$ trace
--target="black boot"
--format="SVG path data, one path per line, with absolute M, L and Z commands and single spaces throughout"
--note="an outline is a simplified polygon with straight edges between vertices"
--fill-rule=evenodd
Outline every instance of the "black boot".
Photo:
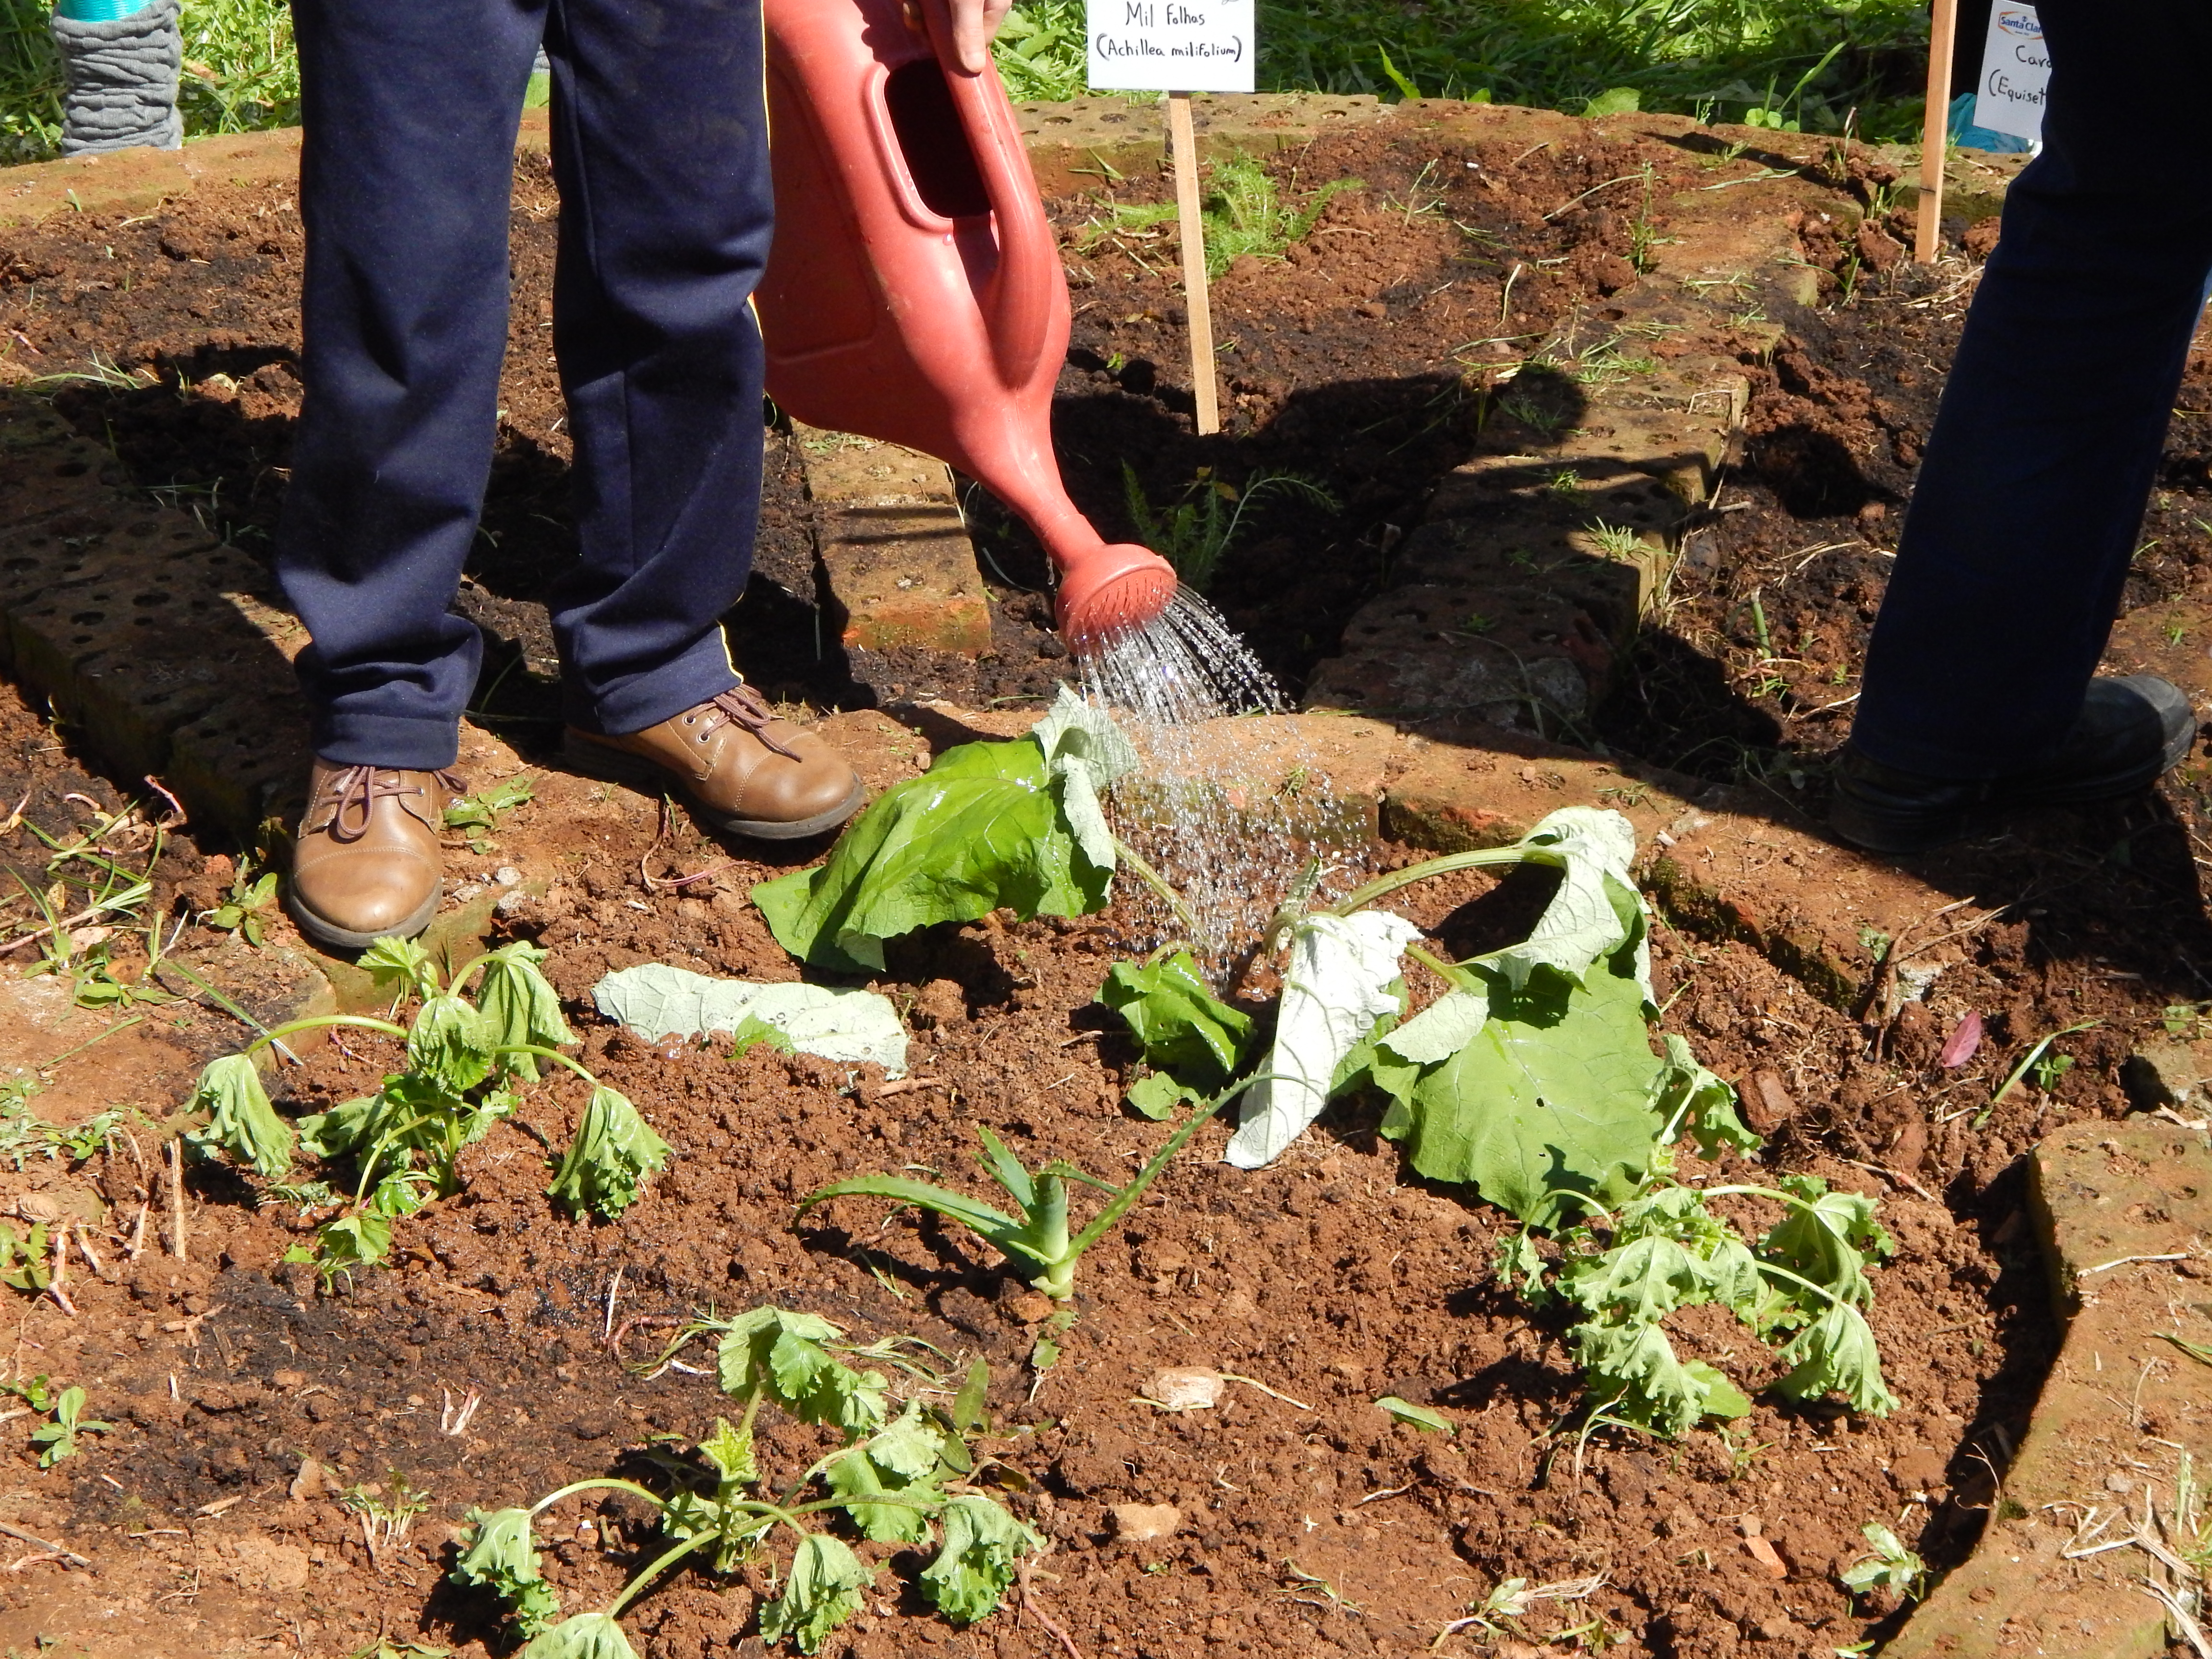
M 1844 839 L 1874 852 L 1900 854 L 1923 851 L 1963 837 L 1978 823 L 2010 808 L 2094 802 L 2130 794 L 2148 786 L 2188 756 L 2197 726 L 2186 695 L 2160 678 L 2141 675 L 2093 680 L 2074 726 L 2058 751 L 2033 769 L 1990 779 L 1954 780 L 1925 776 L 1883 765 L 1846 744 L 1835 759 L 1831 826 Z

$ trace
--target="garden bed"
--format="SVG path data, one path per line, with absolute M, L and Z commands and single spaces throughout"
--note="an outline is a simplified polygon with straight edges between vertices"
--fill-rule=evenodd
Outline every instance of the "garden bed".
M 634 1098 L 678 1154 L 617 1224 L 567 1220 L 544 1196 L 545 1142 L 574 1129 L 582 1091 L 550 1083 L 465 1157 L 465 1193 L 400 1224 L 390 1267 L 325 1284 L 283 1256 L 307 1229 L 232 1175 L 194 1176 L 189 1261 L 161 1250 L 74 1286 L 76 1316 L 21 1302 L 24 1372 L 87 1387 L 116 1430 L 44 1474 L 22 1454 L 3 1520 L 96 1556 L 97 1582 L 48 1562 L 7 1586 L 0 1640 L 75 1642 L 90 1652 L 256 1651 L 274 1633 L 310 1654 L 419 1640 L 471 1652 L 496 1636 L 490 1602 L 441 1582 L 471 1505 L 515 1503 L 702 1432 L 727 1406 L 708 1380 L 643 1362 L 667 1328 L 636 1322 L 772 1304 L 822 1313 L 870 1340 L 906 1333 L 989 1371 L 999 1497 L 1054 1544 L 1016 1607 L 956 1633 L 887 1578 L 850 1638 L 863 1655 L 1059 1651 L 1055 1623 L 1084 1656 L 1421 1651 L 1505 1580 L 1599 1579 L 1579 1599 L 1537 1604 L 1522 1633 L 1641 1653 L 1847 1648 L 1893 1627 L 1898 1608 L 1853 1601 L 1837 1575 L 1863 1554 L 1862 1525 L 1894 1523 L 1932 1566 L 1961 1559 L 2055 1342 L 2018 1154 L 2050 1124 L 2125 1109 L 2117 1076 L 2134 1039 L 2212 993 L 2191 842 L 2203 834 L 2193 773 L 2154 803 L 2053 816 L 1924 866 L 1944 890 L 1978 897 L 1977 925 L 1927 994 L 1832 1007 L 1748 945 L 1660 927 L 1653 976 L 1705 1064 L 1742 1080 L 1769 1139 L 1765 1165 L 1881 1196 L 1896 1261 L 1874 1276 L 1893 1417 L 1762 1399 L 1731 1432 L 1697 1429 L 1675 1444 L 1601 1428 L 1581 1442 L 1566 1320 L 1505 1291 L 1492 1267 L 1504 1218 L 1459 1190 L 1419 1180 L 1364 1106 L 1338 1107 L 1279 1164 L 1249 1175 L 1217 1163 L 1223 1132 L 1209 1127 L 1087 1268 L 1072 1329 L 960 1234 L 854 1203 L 792 1224 L 796 1200 L 828 1179 L 911 1165 L 963 1186 L 975 1122 L 1103 1176 L 1126 1174 L 1166 1137 L 1123 1109 L 1137 1053 L 1092 998 L 1128 944 L 1112 912 L 1099 919 L 946 927 L 894 945 L 883 985 L 915 1032 L 916 1085 L 759 1047 L 732 1060 L 720 1048 L 647 1045 L 587 1011 L 605 970 L 655 960 L 759 980 L 797 975 L 744 895 L 777 872 L 647 804 L 531 765 L 549 737 L 550 638 L 536 600 L 571 556 L 563 499 L 567 455 L 544 329 L 550 186 L 541 161 L 518 168 L 516 309 L 485 542 L 462 608 L 521 660 L 472 734 L 474 782 L 529 768 L 539 796 L 455 873 L 477 881 L 510 864 L 538 890 L 502 926 L 550 951 L 586 1066 Z M 1157 252 L 1099 197 L 1054 204 L 1077 284 L 1060 416 L 1072 489 L 1110 532 L 1125 527 L 1124 461 L 1156 507 L 1224 477 L 1294 471 L 1338 505 L 1257 508 L 1214 597 L 1297 690 L 1358 605 L 1390 584 L 1390 552 L 1453 466 L 1480 453 L 1539 450 L 1588 383 L 1539 362 L 1507 384 L 1493 372 L 1579 314 L 1603 319 L 1671 233 L 1670 193 L 1747 176 L 1763 163 L 1723 147 L 1592 134 L 1582 146 L 1443 143 L 1364 129 L 1271 162 L 1283 198 L 1358 177 L 1282 263 L 1232 265 L 1217 290 L 1230 429 L 1199 441 L 1182 420 L 1178 300 Z M 1771 793 L 1777 813 L 1820 804 L 1819 756 L 1841 737 L 1867 623 L 1972 269 L 1856 268 L 1816 230 L 1803 257 L 1855 286 L 1853 304 L 1642 338 L 1741 355 L 1754 381 L 1742 467 L 1731 472 L 1596 728 L 1617 753 Z M 298 222 L 283 191 L 204 189 L 172 212 L 130 225 L 86 216 L 0 238 L 0 316 L 30 372 L 88 375 L 54 394 L 151 488 L 263 554 L 280 503 L 295 353 Z M 816 573 L 796 457 L 774 436 L 761 574 L 734 619 L 740 661 L 779 695 L 834 708 L 942 694 L 978 705 L 1041 700 L 1064 672 L 1034 549 L 1003 524 L 983 531 L 998 647 L 981 663 L 816 652 Z M 647 1656 L 757 1650 L 752 1614 L 768 1584 L 681 1576 L 641 1602 L 629 1623 Z M 2186 599 L 2211 540 L 2196 416 L 2179 425 L 2133 601 Z M 1401 908 L 1461 956 L 1520 936 L 1541 881 L 1477 872 L 1408 891 Z M 602 1602 L 635 1562 L 643 1536 L 618 1503 L 577 1534 L 548 1540 L 545 1571 L 571 1609 Z M 0 1197 L 88 1194 L 121 1223 L 151 1187 L 125 1147 L 70 1165 L 33 1158 Z M 349 1036 L 285 1073 L 281 1097 L 300 1111 L 351 1096 L 398 1063 L 386 1039 Z M 878 788 L 915 769 L 923 739 L 877 712 L 836 716 Z M 1159 1370 L 1195 1364 L 1251 1377 L 1211 1411 L 1171 1415 L 1140 1402 Z M 1757 1343 L 1695 1313 L 1685 1337 L 1753 1388 L 1775 1370 Z M 1979 1110 L 2038 1037 L 2094 1018 L 2068 1038 L 2071 1067 Z M 428 1504 L 406 1537 L 370 1551 L 364 1506 L 391 1509 L 404 1481 Z M 0 793 L 21 793 L 44 729 L 15 704 Z M 1169 1504 L 1171 1534 L 1119 1535 L 1115 1505 Z M 1988 1036 L 1963 1066 L 1937 1066 L 1937 1049 L 1969 1011 Z M 1388 1395 L 1443 1413 L 1449 1437 L 1398 1423 L 1374 1404 Z M 156 898 L 222 896 L 192 854 Z M 798 1467 L 829 1443 L 773 1431 L 777 1467 Z

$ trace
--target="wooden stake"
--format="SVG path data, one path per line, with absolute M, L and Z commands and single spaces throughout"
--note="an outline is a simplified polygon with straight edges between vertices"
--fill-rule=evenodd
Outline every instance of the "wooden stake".
M 1182 269 L 1198 433 L 1209 435 L 1219 430 L 1217 379 L 1192 110 L 1188 91 L 1167 94 L 1171 152 L 1176 181 Z
M 179 1139 L 172 1139 L 168 1144 L 172 1190 L 172 1254 L 180 1261 L 188 1260 L 185 1232 L 186 1220 L 184 1181 L 184 1164 Z
M 1940 252 L 1941 218 L 1958 0 L 1933 0 L 1930 53 L 1928 76 L 1915 252 L 1917 263 L 1934 264 Z

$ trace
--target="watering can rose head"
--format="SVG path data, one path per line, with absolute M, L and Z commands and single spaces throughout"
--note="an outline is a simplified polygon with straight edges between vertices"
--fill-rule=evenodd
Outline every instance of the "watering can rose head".
M 1173 568 L 1160 555 L 1136 544 L 1101 544 L 1065 562 L 1057 601 L 1058 628 L 1078 652 L 1097 651 L 1119 635 L 1139 629 L 1162 615 L 1176 597 L 1178 580 Z

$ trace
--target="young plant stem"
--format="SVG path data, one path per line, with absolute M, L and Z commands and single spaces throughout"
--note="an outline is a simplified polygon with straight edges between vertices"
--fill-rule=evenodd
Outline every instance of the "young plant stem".
M 599 1490 L 617 1490 L 627 1492 L 644 1498 L 658 1506 L 664 1502 L 661 1498 L 636 1483 L 612 1477 L 597 1477 L 578 1481 L 562 1488 L 538 1501 L 529 1511 L 532 1518 L 558 1502 L 586 1491 Z
M 1507 847 L 1475 849 L 1426 860 L 1385 875 L 1361 887 L 1335 903 L 1317 913 L 1343 917 L 1417 881 L 1466 869 L 1531 863 L 1565 868 L 1566 858 L 1553 848 L 1516 843 Z
M 1192 1113 L 1135 1177 L 1118 1192 L 1070 1243 L 1064 1258 L 1054 1265 L 1038 1287 L 1047 1297 L 1064 1301 L 1072 1297 L 1074 1267 L 1083 1254 L 1117 1223 L 1194 1136 L 1199 1127 L 1260 1078 L 1238 1081 Z
M 1418 945 L 1409 943 L 1403 949 L 1403 954 L 1428 969 L 1456 988 L 1466 989 L 1466 976 L 1455 964 L 1447 962 Z
M 313 1030 L 342 1026 L 369 1030 L 404 1039 L 409 1035 L 405 1029 L 390 1022 L 368 1016 L 334 1014 L 301 1018 L 264 1031 L 241 1052 L 249 1055 L 263 1047 L 280 1042 L 283 1036 Z
M 711 1532 L 702 1532 L 672 1548 L 656 1559 L 622 1589 L 605 1610 L 607 1618 L 615 1619 L 633 1601 L 652 1585 L 663 1572 L 685 1556 L 714 1540 L 717 1534 Z
M 1115 842 L 1117 856 L 1165 902 L 1180 925 L 1194 939 L 1201 931 L 1196 917 L 1179 894 L 1147 861 L 1125 842 L 1115 836 Z

